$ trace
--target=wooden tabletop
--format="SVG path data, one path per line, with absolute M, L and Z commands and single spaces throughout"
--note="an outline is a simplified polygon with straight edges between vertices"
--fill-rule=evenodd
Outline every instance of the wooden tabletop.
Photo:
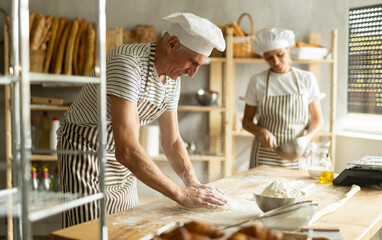
M 342 199 L 351 187 L 334 186 L 330 184 L 319 184 L 306 173 L 300 171 L 277 168 L 259 167 L 231 177 L 221 179 L 210 184 L 221 189 L 234 200 L 235 204 L 241 208 L 234 208 L 235 214 L 230 211 L 214 212 L 206 212 L 190 211 L 182 208 L 172 201 L 166 198 L 142 205 L 128 211 L 107 216 L 108 235 L 110 240 L 123 239 L 138 239 L 150 233 L 154 234 L 157 229 L 173 221 L 182 222 L 193 220 L 207 221 L 219 225 L 229 223 L 233 224 L 250 218 L 261 213 L 253 199 L 253 193 L 261 190 L 273 181 L 278 179 L 292 182 L 298 186 L 309 188 L 311 193 L 307 195 L 306 200 L 313 200 L 320 205 L 315 209 L 317 213 L 323 208 Z M 310 226 L 315 227 L 339 227 L 343 239 L 370 239 L 382 226 L 382 190 L 367 188 L 363 188 L 343 204 L 339 209 L 320 218 Z M 63 239 L 99 239 L 99 220 L 95 220 L 51 233 L 50 239 L 54 240 Z M 261 220 L 255 222 L 261 224 Z

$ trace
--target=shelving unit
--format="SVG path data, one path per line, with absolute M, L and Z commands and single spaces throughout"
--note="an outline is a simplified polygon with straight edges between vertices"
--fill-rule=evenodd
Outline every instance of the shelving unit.
M 96 78 L 30 73 L 29 52 L 29 11 L 28 0 L 12 0 L 12 21 L 11 42 L 6 34 L 4 38 L 5 67 L 7 76 L 0 76 L 0 84 L 5 85 L 6 119 L 6 145 L 7 189 L 0 190 L 0 216 L 6 216 L 8 221 L 8 239 L 32 239 L 31 223 L 78 206 L 95 201 L 100 201 L 100 239 L 108 239 L 107 234 L 104 189 L 104 168 L 106 160 L 105 155 L 106 131 L 106 13 L 106 0 L 94 1 L 97 5 L 97 52 L 98 62 L 96 69 L 99 74 Z M 30 99 L 31 84 L 50 83 L 63 82 L 77 85 L 87 83 L 94 83 L 99 84 L 100 103 L 99 114 L 100 119 L 99 128 L 99 149 L 97 153 L 100 163 L 100 192 L 92 195 L 82 195 L 76 194 L 33 191 L 29 190 L 29 186 L 31 175 L 31 161 L 37 160 L 52 161 L 58 160 L 55 155 L 31 155 L 31 141 L 30 110 L 40 110 L 40 107 L 31 108 Z M 49 110 L 61 111 L 65 108 L 56 107 Z M 13 227 L 13 218 L 18 220 Z M 69 152 L 75 155 L 76 152 Z
M 225 57 L 214 57 L 210 58 L 211 63 L 210 70 L 211 68 L 210 82 L 217 82 L 222 81 L 223 77 L 222 73 L 224 70 L 224 78 L 223 82 L 226 83 L 224 92 L 226 97 L 225 101 L 226 111 L 224 139 L 225 143 L 225 165 L 224 176 L 229 176 L 234 173 L 235 143 L 235 137 L 253 137 L 253 135 L 243 130 L 241 131 L 233 131 L 233 123 L 235 112 L 235 81 L 236 77 L 235 66 L 236 64 L 245 63 L 258 64 L 265 63 L 264 58 L 233 58 L 233 32 L 232 28 L 227 29 L 226 43 L 227 47 Z M 337 84 L 337 30 L 333 30 L 331 33 L 331 45 L 330 47 L 331 59 L 307 60 L 292 60 L 293 63 L 298 64 L 307 64 L 309 67 L 309 71 L 313 73 L 317 79 L 319 87 L 321 86 L 320 82 L 321 78 L 321 64 L 330 64 L 331 68 L 330 78 L 330 112 L 328 118 L 324 119 L 329 122 L 329 131 L 324 132 L 320 132 L 314 141 L 317 141 L 321 136 L 328 137 L 331 142 L 331 147 L 330 151 L 333 165 L 335 162 L 335 153 L 336 137 L 334 133 L 334 127 L 336 114 Z M 310 43 L 320 44 L 321 36 L 313 33 L 310 37 Z

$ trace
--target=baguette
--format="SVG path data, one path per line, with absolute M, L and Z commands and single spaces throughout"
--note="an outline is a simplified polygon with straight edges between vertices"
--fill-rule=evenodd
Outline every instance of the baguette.
M 41 42 L 45 29 L 45 18 L 42 14 L 38 14 L 38 15 L 32 27 L 30 41 L 30 46 L 31 50 L 38 50 L 40 46 Z
M 58 27 L 58 20 L 55 16 L 52 21 L 51 34 L 52 32 L 48 45 L 46 56 L 44 60 L 44 73 L 48 73 L 51 62 L 53 50 L 54 44 L 56 38 Z
M 11 24 L 11 20 L 9 16 L 6 16 L 6 24 L 8 28 L 8 32 L 10 32 Z
M 40 44 L 39 50 L 41 50 L 45 51 L 47 49 L 47 45 L 46 42 L 49 41 L 50 38 L 52 34 L 52 32 L 50 29 L 45 36 L 43 40 L 41 46 Z
M 64 30 L 67 24 L 67 18 L 63 17 L 65 18 L 60 18 L 58 25 L 58 27 L 55 39 L 53 44 L 53 48 L 51 64 L 51 72 L 53 73 L 55 69 L 58 50 L 59 50 L 60 40 L 62 36 Z
M 79 51 L 78 56 L 78 71 L 79 75 L 83 75 L 83 70 L 85 58 L 86 43 L 86 39 L 88 24 L 81 35 Z
M 238 25 L 235 21 L 232 21 L 233 32 L 235 36 L 245 36 L 245 34 Z
M 45 17 L 45 27 L 42 34 L 41 39 L 39 41 L 39 49 L 41 50 L 45 50 L 46 48 L 46 43 L 47 39 L 51 36 L 47 36 L 49 33 L 52 23 L 52 16 L 49 15 Z M 45 49 L 40 49 L 42 48 L 45 43 Z
M 87 30 L 86 41 L 85 55 L 85 59 L 83 73 L 84 76 L 88 76 L 91 72 L 94 66 L 95 60 L 95 31 L 94 29 L 90 24 Z
M 55 64 L 53 73 L 58 74 L 60 74 L 62 71 L 62 65 L 65 51 L 68 39 L 69 34 L 71 30 L 72 24 L 73 23 L 68 23 L 66 27 L 65 28 L 64 32 L 62 35 L 62 39 L 61 37 L 60 42 L 58 50 Z
M 68 37 L 68 39 L 66 47 L 65 55 L 64 70 L 64 74 L 69 75 L 73 74 L 72 73 L 73 54 L 75 38 L 77 34 L 79 26 L 79 23 L 78 18 L 74 18 L 76 19 L 73 21 L 70 33 Z
M 31 33 L 31 29 L 33 25 L 35 14 L 34 10 L 33 12 L 32 10 L 29 14 L 29 30 Z
M 86 32 L 87 26 L 88 25 L 85 19 L 83 19 L 80 24 L 75 41 L 74 45 L 73 60 L 73 71 L 74 75 L 81 75 L 80 71 L 78 70 L 80 69 L 78 65 L 79 56 L 79 52 L 80 46 L 81 38 L 84 32 Z

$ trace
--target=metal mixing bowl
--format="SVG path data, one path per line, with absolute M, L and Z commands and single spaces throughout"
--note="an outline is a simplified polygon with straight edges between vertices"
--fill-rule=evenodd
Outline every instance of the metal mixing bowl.
M 303 201 L 305 202 L 300 202 L 278 208 L 267 212 L 260 215 L 259 217 L 263 223 L 265 227 L 280 230 L 291 231 L 299 229 L 308 223 L 312 218 L 314 214 L 314 206 L 317 206 L 317 204 L 311 201 Z
M 294 160 L 299 158 L 304 155 L 308 148 L 309 144 L 308 138 L 304 136 L 303 137 L 299 137 L 293 140 L 283 144 L 274 149 L 275 151 L 279 156 L 281 158 L 285 160 Z
M 207 105 L 205 106 L 216 104 L 218 96 L 218 92 L 210 90 L 203 89 L 199 89 L 196 94 L 196 98 L 198 102 L 202 105 Z
M 303 201 L 305 198 L 306 193 L 302 195 L 297 197 L 289 198 L 280 198 L 263 196 L 259 194 L 255 193 L 254 192 L 255 199 L 258 206 L 263 212 L 267 212 L 274 209 L 284 206 Z

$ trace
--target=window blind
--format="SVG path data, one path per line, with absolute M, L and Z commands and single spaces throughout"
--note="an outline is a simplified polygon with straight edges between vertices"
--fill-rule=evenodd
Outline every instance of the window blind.
M 349 9 L 349 30 L 348 85 L 348 113 L 359 113 L 382 114 L 382 4 L 372 6 Z

